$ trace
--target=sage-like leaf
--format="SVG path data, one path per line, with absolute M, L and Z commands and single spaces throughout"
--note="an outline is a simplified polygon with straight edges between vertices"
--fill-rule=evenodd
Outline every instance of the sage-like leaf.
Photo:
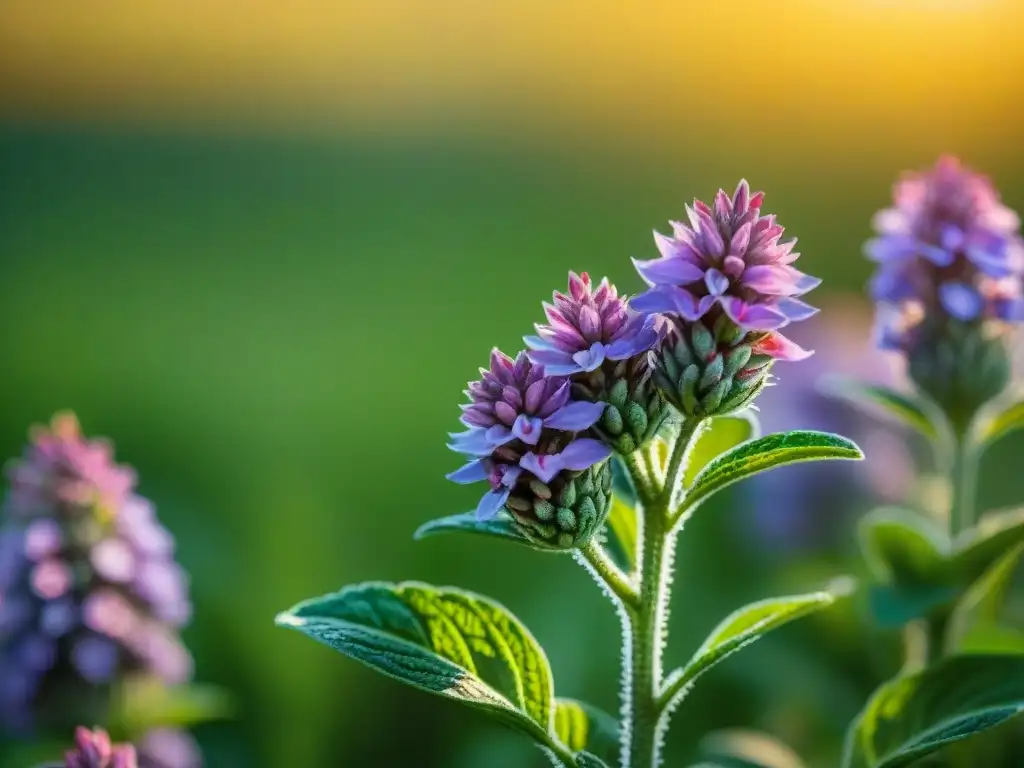
M 819 383 L 819 390 L 825 394 L 843 400 L 864 412 L 884 418 L 892 422 L 910 427 L 933 442 L 940 440 L 941 432 L 936 423 L 939 417 L 926 401 L 912 395 L 899 392 L 883 385 L 871 384 L 846 377 L 826 376 Z
M 983 416 L 975 429 L 974 438 L 975 444 L 982 449 L 996 442 L 1013 432 L 1024 428 L 1024 401 L 1018 401 L 995 413 Z
M 1004 647 L 1009 636 L 1000 631 L 999 621 L 1005 601 L 1005 597 L 1015 571 L 1024 552 L 1024 541 L 1006 552 L 969 588 L 958 602 L 948 621 L 945 642 L 947 650 L 965 652 L 993 652 Z
M 688 455 L 688 462 L 683 480 L 684 486 L 691 487 L 701 470 L 716 457 L 748 441 L 760 437 L 760 426 L 755 413 L 749 410 L 727 416 L 711 418 L 709 425 L 698 436 Z
M 414 534 L 414 539 L 420 540 L 430 536 L 445 533 L 468 533 L 514 541 L 528 546 L 532 546 L 528 540 L 519 533 L 511 519 L 508 515 L 501 513 L 496 517 L 485 520 L 479 520 L 474 511 L 451 515 L 429 521 L 418 528 Z
M 605 760 L 614 761 L 618 753 L 620 733 L 618 721 L 609 714 L 587 703 L 571 699 L 560 698 L 556 700 L 554 731 L 559 740 L 573 752 L 587 751 Z
M 805 768 L 803 761 L 792 749 L 770 735 L 754 731 L 739 729 L 731 729 L 710 733 L 701 743 L 701 751 L 722 766 L 741 768 Z
M 279 626 L 292 628 L 401 682 L 478 708 L 543 743 L 549 741 L 554 719 L 553 682 L 547 658 L 537 641 L 509 611 L 491 599 L 451 587 L 440 588 L 417 582 L 391 583 L 371 582 L 344 588 L 339 592 L 308 600 L 277 616 Z
M 1003 723 L 1024 710 L 1024 655 L 993 655 L 951 656 L 920 672 L 898 677 L 881 686 L 873 695 L 848 732 L 844 753 L 843 768 L 902 768 L 948 745 Z
M 626 573 L 632 572 L 636 564 L 637 540 L 637 512 L 635 508 L 619 498 L 613 495 L 608 518 L 606 522 L 606 548 L 615 564 Z
M 1024 541 L 1024 508 L 1007 509 L 988 512 L 982 515 L 977 525 L 955 540 L 951 567 L 953 576 L 963 583 L 973 582 L 1009 549 Z
M 711 495 L 736 482 L 761 472 L 784 465 L 820 459 L 835 459 L 858 460 L 863 458 L 863 454 L 856 444 L 845 438 L 829 433 L 810 431 L 796 431 L 768 435 L 742 444 L 710 461 L 697 476 L 685 497 L 683 511 L 690 511 Z
M 806 594 L 767 599 L 750 604 L 737 610 L 720 623 L 708 637 L 684 668 L 673 675 L 666 682 L 666 689 L 675 692 L 685 688 L 708 669 L 771 631 L 792 621 L 831 606 L 838 599 L 834 593 L 821 591 Z

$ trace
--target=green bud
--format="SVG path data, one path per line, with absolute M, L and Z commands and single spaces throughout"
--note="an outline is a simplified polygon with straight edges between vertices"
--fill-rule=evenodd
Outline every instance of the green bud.
M 716 387 L 722 379 L 724 372 L 724 355 L 716 354 L 714 358 L 706 365 L 698 383 L 699 390 L 705 391 Z
M 626 421 L 629 427 L 631 434 L 638 435 L 642 435 L 646 432 L 648 425 L 648 420 L 647 415 L 644 409 L 639 403 L 632 402 L 627 406 L 626 413 Z
M 699 361 L 707 359 L 712 353 L 716 351 L 717 346 L 716 341 L 713 335 L 700 321 L 693 323 L 691 330 L 691 337 L 692 349 Z
M 624 426 L 622 415 L 619 409 L 623 406 L 617 406 L 610 404 L 604 410 L 601 424 L 604 429 L 613 436 L 618 436 L 622 434 Z
M 628 396 L 628 381 L 624 378 L 619 378 L 609 391 L 608 398 L 608 403 L 618 409 L 624 408 L 626 404 Z
M 730 350 L 724 354 L 725 363 L 724 370 L 724 376 L 731 379 L 740 370 L 745 366 L 752 356 L 752 349 L 748 346 L 744 345 Z
M 582 547 L 603 527 L 610 507 L 611 469 L 607 460 L 579 473 L 562 472 L 548 484 L 541 484 L 558 503 L 534 496 L 531 483 L 517 486 L 506 502 L 506 509 L 512 517 L 520 533 L 534 544 L 544 549 L 565 550 Z
M 680 339 L 674 346 L 671 352 L 671 356 L 678 364 L 677 369 L 681 370 L 697 361 L 684 340 Z M 678 378 L 676 375 L 672 378 Z
M 534 495 L 540 499 L 547 500 L 551 498 L 552 494 L 551 489 L 537 478 L 531 478 L 529 482 L 530 488 Z
M 697 392 L 697 382 L 700 377 L 700 369 L 695 365 L 691 365 L 684 372 L 679 385 L 679 395 L 681 396 L 684 413 L 692 414 L 697 412 L 698 407 Z

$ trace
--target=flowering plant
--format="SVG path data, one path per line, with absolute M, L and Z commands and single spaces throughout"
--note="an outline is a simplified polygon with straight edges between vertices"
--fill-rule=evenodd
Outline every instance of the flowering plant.
M 811 354 L 784 336 L 782 329 L 817 312 L 800 298 L 819 282 L 792 267 L 798 255 L 773 216 L 762 214 L 763 197 L 741 182 L 732 196 L 720 190 L 712 206 L 697 201 L 687 209 L 688 224 L 673 222 L 673 236 L 655 235 L 661 258 L 635 262 L 649 289 L 629 301 L 606 279 L 596 285 L 586 273 L 569 275 L 568 291 L 555 293 L 535 334 L 524 337 L 527 349 L 512 357 L 495 349 L 477 381 L 470 382 L 461 420 L 465 429 L 451 434 L 450 446 L 465 462 L 448 477 L 458 483 L 486 485 L 476 510 L 424 523 L 415 536 L 460 532 L 496 538 L 549 552 L 566 552 L 587 569 L 617 609 L 623 623 L 621 719 L 591 704 L 557 697 L 552 672 L 540 644 L 506 607 L 483 595 L 416 582 L 367 582 L 300 603 L 277 617 L 278 624 L 299 631 L 398 680 L 486 712 L 533 739 L 556 766 L 660 766 L 663 741 L 672 712 L 705 672 L 769 631 L 835 603 L 847 590 L 847 579 L 805 594 L 763 599 L 726 616 L 684 666 L 667 672 L 662 662 L 676 537 L 704 501 L 736 482 L 778 466 L 812 460 L 862 458 L 857 445 L 834 434 L 806 431 L 757 435 L 715 456 L 707 439 L 722 420 L 741 419 L 756 425 L 756 397 L 771 381 L 775 361 L 797 362 Z

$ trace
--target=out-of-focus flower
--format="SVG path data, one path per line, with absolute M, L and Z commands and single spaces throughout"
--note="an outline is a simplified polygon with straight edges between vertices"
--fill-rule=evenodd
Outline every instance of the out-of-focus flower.
M 549 323 L 536 325 L 537 335 L 525 337 L 531 361 L 544 367 L 546 373 L 571 378 L 574 396 L 581 400 L 604 403 L 603 415 L 592 430 L 606 443 L 622 453 L 629 454 L 653 437 L 668 414 L 663 400 L 652 384 L 647 352 L 659 342 L 661 319 L 655 315 L 642 316 L 628 308 L 626 301 L 605 277 L 595 291 L 588 273 L 580 275 L 571 272 L 569 276 L 569 293 L 554 292 L 552 303 L 543 305 Z
M 174 728 L 154 728 L 147 732 L 138 742 L 138 750 L 139 768 L 202 768 L 203 758 L 197 743 L 191 735 L 185 731 Z
M 90 730 L 80 726 L 75 732 L 75 748 L 65 754 L 65 768 L 138 768 L 137 755 L 134 747 L 129 744 L 120 745 L 112 743 L 107 733 L 103 729 Z
M 698 200 L 686 208 L 690 224 L 672 222 L 673 237 L 655 233 L 655 240 L 662 257 L 651 261 L 633 261 L 650 288 L 630 301 L 632 308 L 646 315 L 661 314 L 671 320 L 671 330 L 656 358 L 657 383 L 671 403 L 688 416 L 719 415 L 747 407 L 764 385 L 774 360 L 801 360 L 812 354 L 780 333 L 780 329 L 814 315 L 817 310 L 799 298 L 821 282 L 791 266 L 800 255 L 793 250 L 796 240 L 780 241 L 784 230 L 771 215 L 761 215 L 762 193 L 751 194 L 746 181 L 742 181 L 732 196 L 719 189 L 713 208 Z
M 870 345 L 871 316 L 867 306 L 848 300 L 829 300 L 822 313 L 793 331 L 799 342 L 813 345 L 818 352 L 798 372 L 780 376 L 779 386 L 769 387 L 759 399 L 759 418 L 765 433 L 802 429 L 829 431 L 852 437 L 864 450 L 866 459 L 853 468 L 835 463 L 799 464 L 759 474 L 738 487 L 745 499 L 741 514 L 753 516 L 741 525 L 750 535 L 751 544 L 761 550 L 780 551 L 832 545 L 848 536 L 851 519 L 872 502 L 895 503 L 905 499 L 913 486 L 915 470 L 904 430 L 864 417 L 847 404 L 824 393 L 819 386 L 825 377 L 842 376 L 898 388 L 906 384 L 893 361 Z
M 958 424 L 971 416 L 980 405 L 1004 389 L 1010 374 L 1004 337 L 1011 326 L 1024 322 L 1022 282 L 1024 275 L 1024 243 L 1019 235 L 1020 218 L 1002 203 L 990 180 L 963 166 L 955 157 L 941 157 L 931 171 L 906 175 L 894 188 L 894 207 L 880 211 L 873 220 L 878 236 L 866 243 L 865 253 L 879 265 L 869 288 L 879 307 L 875 332 L 880 346 L 906 354 L 912 379 L 943 406 Z
M 192 660 L 177 632 L 190 617 L 187 577 L 174 560 L 174 539 L 156 519 L 152 504 L 134 493 L 135 477 L 133 470 L 115 463 L 109 442 L 85 439 L 73 414 L 58 414 L 49 428 L 36 427 L 23 457 L 8 467 L 9 489 L 4 506 L 6 520 L 0 532 L 0 721 L 13 729 L 27 728 L 41 715 L 66 715 L 82 690 L 108 687 L 128 673 L 148 674 L 174 685 L 191 677 Z
M 603 523 L 609 507 L 607 492 L 612 478 L 605 462 L 611 450 L 597 440 L 578 436 L 601 418 L 605 404 L 572 400 L 570 381 L 564 377 L 550 377 L 523 352 L 513 359 L 494 349 L 489 369 L 481 369 L 481 380 L 470 383 L 466 393 L 470 399 L 461 419 L 469 428 L 453 435 L 449 448 L 469 456 L 471 461 L 447 477 L 458 483 L 488 482 L 491 488 L 478 503 L 477 517 L 490 520 L 504 510 L 513 516 L 523 534 L 541 546 L 564 549 L 583 545 Z

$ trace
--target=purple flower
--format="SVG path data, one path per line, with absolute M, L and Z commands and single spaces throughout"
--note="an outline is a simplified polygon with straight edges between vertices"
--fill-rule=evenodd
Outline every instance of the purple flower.
M 944 156 L 930 172 L 906 175 L 894 188 L 894 207 L 876 213 L 873 225 L 879 236 L 866 243 L 865 254 L 880 266 L 869 284 L 872 297 L 881 304 L 878 321 L 878 342 L 884 348 L 907 350 L 915 338 L 913 331 L 923 320 L 943 317 L 957 322 L 992 321 L 1015 324 L 1024 321 L 1024 300 L 1021 281 L 1024 274 L 1024 243 L 1019 234 L 1020 221 L 1016 214 L 1001 203 L 998 193 L 988 179 L 963 166 L 955 157 Z
M 616 288 L 603 278 L 595 293 L 588 273 L 569 273 L 569 296 L 555 291 L 552 304 L 543 304 L 549 324 L 537 324 L 537 335 L 525 337 L 530 359 L 536 364 L 543 365 L 546 372 L 553 375 L 572 375 L 596 370 L 606 361 L 622 361 L 639 355 L 654 347 L 659 337 L 656 315 L 641 316 L 628 308 L 625 298 L 619 297 Z
M 91 730 L 80 726 L 75 733 L 75 748 L 65 754 L 65 768 L 139 768 L 135 749 L 131 744 L 121 745 L 112 744 L 108 734 L 102 729 Z
M 634 261 L 637 269 L 650 288 L 630 301 L 632 308 L 647 315 L 661 313 L 690 322 L 702 320 L 711 327 L 722 313 L 739 328 L 746 332 L 766 336 L 759 353 L 786 360 L 802 359 L 809 353 L 779 334 L 779 329 L 813 315 L 818 311 L 798 298 L 818 285 L 821 281 L 792 267 L 799 254 L 793 250 L 796 240 L 780 242 L 784 229 L 777 224 L 773 215 L 763 216 L 759 213 L 764 193 L 751 194 L 746 181 L 741 181 L 732 197 L 719 189 L 713 208 L 698 200 L 686 208 L 690 224 L 672 222 L 673 237 L 655 233 L 655 240 L 662 257 L 651 261 Z
M 463 406 L 462 422 L 469 428 L 465 432 L 451 434 L 450 449 L 475 456 L 487 456 L 498 448 L 516 439 L 529 446 L 537 445 L 544 428 L 571 431 L 582 431 L 593 425 L 603 412 L 603 404 L 570 400 L 570 383 L 566 377 L 545 375 L 544 367 L 532 363 L 524 352 L 514 360 L 495 348 L 492 352 L 490 369 L 481 369 L 482 379 L 470 383 L 466 392 L 472 402 Z
M 573 439 L 575 434 L 591 427 L 603 414 L 605 404 L 570 400 L 570 381 L 563 376 L 547 376 L 543 366 L 534 364 L 524 351 L 513 359 L 496 349 L 491 354 L 490 369 L 481 369 L 481 379 L 468 385 L 466 392 L 472 402 L 463 406 L 462 422 L 470 428 L 466 431 L 452 434 L 449 448 L 475 458 L 447 478 L 463 484 L 487 480 L 493 489 L 482 498 L 477 510 L 478 518 L 487 519 L 497 514 L 518 482 L 524 479 L 524 470 L 548 483 L 560 470 L 584 470 L 609 456 L 609 450 L 593 439 Z
M 73 414 L 59 414 L 48 428 L 35 428 L 23 458 L 8 467 L 10 486 L 4 506 L 6 521 L 0 530 L 0 721 L 15 726 L 61 711 L 66 696 L 83 682 L 93 686 L 112 684 L 126 674 L 142 673 L 155 676 L 170 684 L 185 682 L 191 675 L 192 661 L 177 633 L 190 617 L 187 576 L 174 560 L 173 538 L 157 520 L 152 504 L 134 493 L 135 472 L 114 462 L 109 442 L 85 439 Z
M 203 758 L 197 743 L 187 732 L 173 728 L 155 728 L 148 731 L 138 742 L 138 750 L 139 768 L 202 768 Z

